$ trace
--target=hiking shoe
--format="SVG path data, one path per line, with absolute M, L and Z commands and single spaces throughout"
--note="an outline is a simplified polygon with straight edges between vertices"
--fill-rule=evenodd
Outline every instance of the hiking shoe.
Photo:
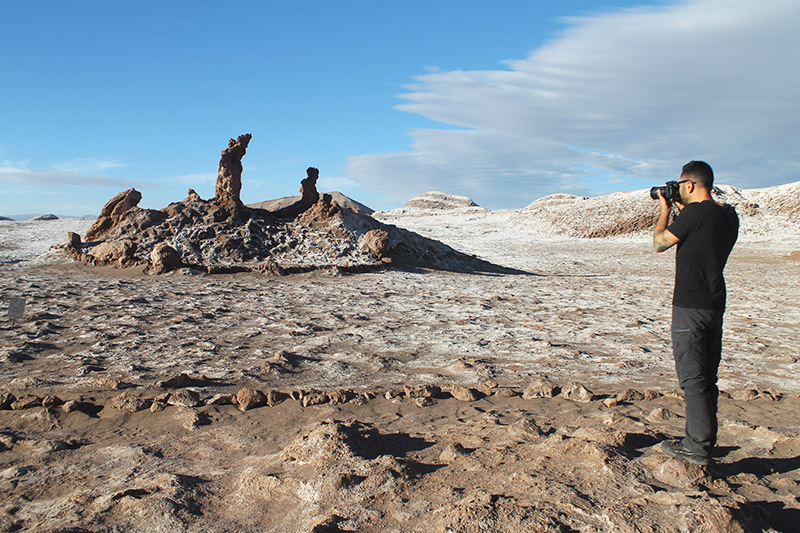
M 709 466 L 710 462 L 710 458 L 704 455 L 697 454 L 687 449 L 680 440 L 669 440 L 660 442 L 660 447 L 663 452 L 672 457 L 686 461 L 695 464 L 703 466 Z

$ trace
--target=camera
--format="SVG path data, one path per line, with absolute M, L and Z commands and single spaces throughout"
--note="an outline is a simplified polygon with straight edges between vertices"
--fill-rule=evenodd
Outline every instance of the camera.
M 668 181 L 664 186 L 651 188 L 650 193 L 651 198 L 657 200 L 658 198 L 658 191 L 660 190 L 662 195 L 668 202 L 677 201 L 681 201 L 679 184 L 675 181 Z

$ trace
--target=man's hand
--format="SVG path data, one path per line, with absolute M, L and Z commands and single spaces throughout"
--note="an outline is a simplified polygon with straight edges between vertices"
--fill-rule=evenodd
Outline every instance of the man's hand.
M 679 240 L 676 236 L 666 229 L 667 227 L 670 211 L 670 207 L 660 190 L 658 192 L 660 208 L 660 214 L 654 231 L 653 240 L 653 249 L 659 253 L 665 251 L 679 242 Z M 683 205 L 679 202 L 675 202 L 680 206 L 679 209 L 682 209 Z

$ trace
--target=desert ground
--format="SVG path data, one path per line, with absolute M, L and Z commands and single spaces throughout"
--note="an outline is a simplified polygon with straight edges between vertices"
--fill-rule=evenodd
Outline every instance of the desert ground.
M 284 276 L 254 273 L 210 274 L 183 269 L 160 275 L 147 275 L 141 267 L 86 266 L 49 247 L 66 242 L 66 231 L 84 234 L 94 220 L 0 221 L 0 393 L 0 529 L 7 531 L 466 531 L 793 531 L 800 518 L 800 269 L 797 243 L 790 231 L 754 229 L 743 232 L 726 269 L 729 293 L 720 381 L 720 442 L 715 464 L 707 469 L 666 457 L 657 448 L 661 440 L 683 434 L 683 408 L 672 361 L 669 332 L 674 253 L 653 254 L 647 232 L 585 239 L 544 230 L 521 210 L 491 212 L 470 207 L 454 197 L 434 207 L 375 213 L 375 217 L 518 273 L 471 273 L 422 268 L 387 268 L 354 274 L 334 268 Z M 11 298 L 25 298 L 25 317 L 7 320 L 6 307 Z

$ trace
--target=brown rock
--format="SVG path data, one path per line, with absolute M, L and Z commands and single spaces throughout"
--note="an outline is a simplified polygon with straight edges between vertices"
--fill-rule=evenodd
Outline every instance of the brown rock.
M 333 391 L 328 393 L 328 401 L 332 404 L 343 404 L 348 402 L 352 395 L 352 394 L 347 391 L 341 390 Z
M 68 246 L 74 249 L 79 249 L 82 244 L 81 237 L 79 234 L 72 232 L 68 232 L 68 236 L 67 245 Z
M 329 398 L 327 394 L 312 392 L 307 394 L 303 395 L 301 402 L 303 407 L 307 407 L 316 405 L 320 405 L 328 402 Z
M 80 410 L 80 402 L 73 400 L 68 400 L 60 407 L 64 413 L 71 413 Z
M 251 409 L 267 405 L 267 397 L 261 390 L 250 389 L 246 387 L 243 387 L 237 392 L 236 397 L 237 405 L 240 411 L 244 412 Z
M 91 250 L 91 254 L 95 259 L 104 263 L 111 263 L 132 258 L 136 250 L 136 244 L 128 240 L 122 240 L 120 241 L 109 241 L 101 243 L 96 246 Z
M 248 145 L 252 137 L 252 134 L 242 134 L 236 140 L 230 139 L 226 148 L 222 150 L 219 165 L 218 176 L 215 191 L 215 197 L 212 201 L 231 209 L 231 215 L 236 214 L 241 211 L 244 207 L 240 199 L 242 167 L 241 160 L 245 154 Z
M 647 401 L 651 401 L 655 399 L 657 399 L 663 396 L 663 394 L 657 391 L 648 389 L 649 390 L 645 390 L 644 395 L 644 399 Z
M 446 463 L 451 463 L 459 457 L 466 455 L 467 451 L 460 443 L 451 443 L 440 453 L 439 457 L 439 461 Z
M 189 389 L 179 389 L 169 394 L 169 399 L 165 402 L 169 405 L 190 408 L 199 406 L 203 404 L 198 393 Z
M 0 410 L 8 410 L 12 409 L 12 404 L 18 399 L 14 395 L 8 392 L 3 392 L 5 393 L 0 393 Z
M 441 394 L 441 387 L 434 385 L 429 385 L 417 385 L 416 386 L 404 385 L 404 391 L 407 397 L 411 398 L 426 397 L 435 397 Z
M 180 253 L 172 247 L 167 244 L 162 242 L 155 245 L 150 255 L 150 262 L 153 273 L 164 273 L 176 269 L 181 265 L 182 261 Z
M 450 394 L 456 399 L 463 402 L 472 402 L 478 400 L 477 392 L 473 389 L 459 385 L 453 385 L 450 390 Z
M 537 398 L 551 398 L 559 393 L 559 387 L 551 382 L 547 378 L 539 377 L 530 383 L 523 393 L 523 398 L 527 400 Z
M 136 412 L 149 408 L 149 402 L 146 401 L 133 394 L 129 391 L 125 391 L 115 397 L 110 401 L 109 406 L 115 409 Z
M 15 410 L 19 410 L 26 409 L 34 407 L 41 406 L 42 399 L 40 397 L 33 395 L 27 395 L 22 397 L 11 403 L 11 409 Z
M 142 198 L 141 193 L 132 188 L 118 194 L 106 203 L 97 219 L 87 232 L 85 238 L 86 242 L 99 240 L 107 234 L 121 219 L 126 212 L 137 205 Z
M 669 410 L 665 408 L 661 407 L 653 410 L 646 416 L 646 420 L 650 422 L 664 422 L 672 420 L 681 417 L 673 413 Z
M 562 391 L 562 396 L 573 401 L 583 403 L 588 403 L 594 399 L 593 393 L 584 386 L 578 383 L 572 382 Z
M 206 400 L 206 405 L 230 405 L 234 403 L 234 394 L 225 394 L 219 393 Z
M 626 402 L 639 401 L 645 399 L 645 394 L 642 393 L 634 389 L 627 389 L 617 394 L 616 399 L 619 402 Z
M 314 205 L 321 198 L 316 188 L 316 184 L 319 174 L 319 169 L 310 166 L 307 170 L 307 177 L 301 181 L 300 191 L 302 196 L 300 200 L 288 206 L 275 211 L 275 215 L 281 218 L 289 218 L 294 217 L 306 211 Z
M 381 229 L 375 229 L 367 232 L 364 236 L 364 248 L 377 259 L 382 259 L 388 255 L 390 236 L 388 231 Z
M 56 396 L 52 395 L 46 395 L 42 400 L 42 406 L 47 408 L 55 406 L 60 405 L 64 402 Z

